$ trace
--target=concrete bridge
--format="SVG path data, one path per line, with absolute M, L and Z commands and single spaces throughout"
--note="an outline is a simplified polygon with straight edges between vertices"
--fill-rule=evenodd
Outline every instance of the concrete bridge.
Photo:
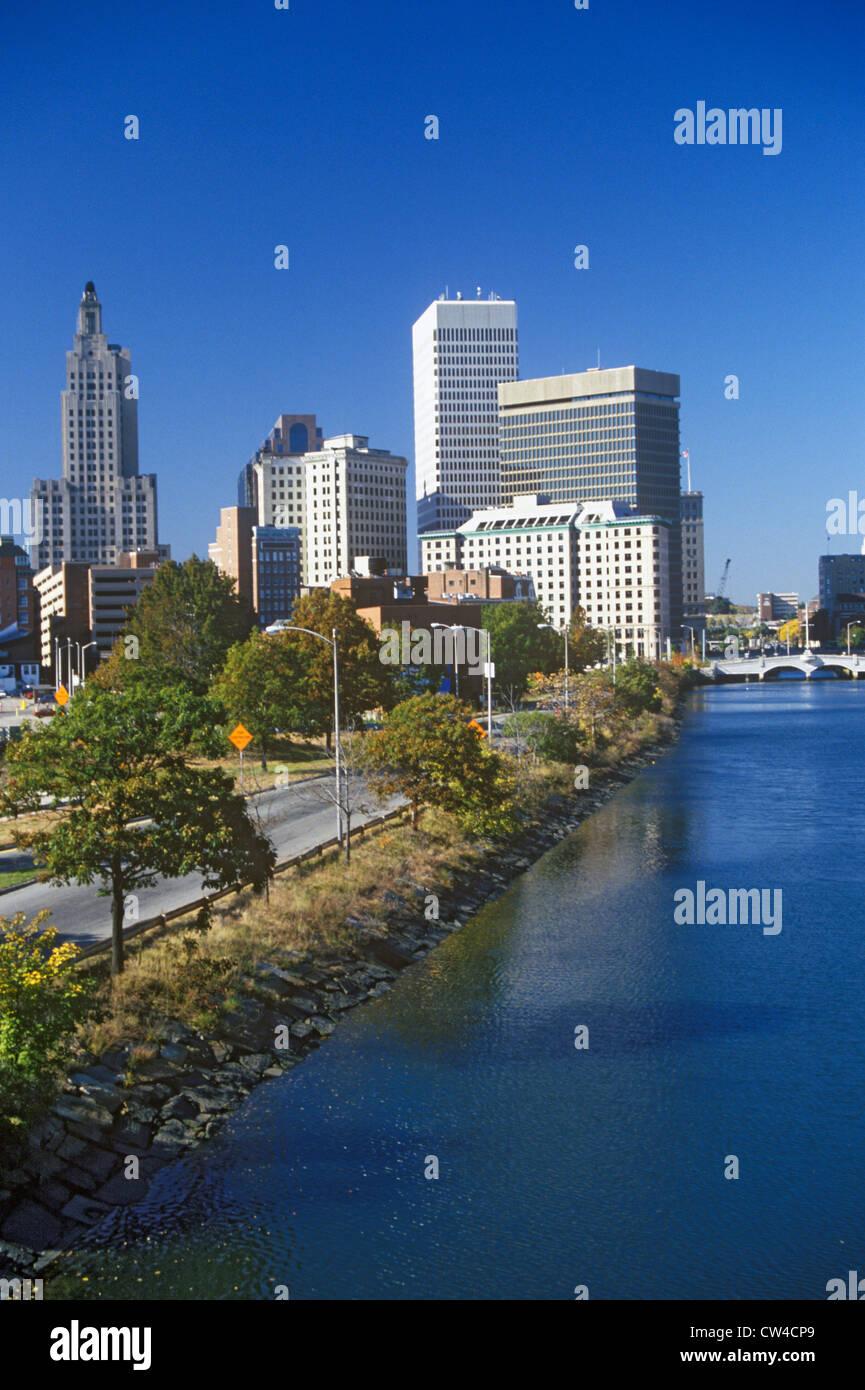
M 719 658 L 703 669 L 703 674 L 712 679 L 757 679 L 761 681 L 784 671 L 801 672 L 807 678 L 824 671 L 843 677 L 848 673 L 854 679 L 865 675 L 865 655 L 859 653 L 847 654 L 818 653 L 812 651 L 796 655 L 789 655 Z

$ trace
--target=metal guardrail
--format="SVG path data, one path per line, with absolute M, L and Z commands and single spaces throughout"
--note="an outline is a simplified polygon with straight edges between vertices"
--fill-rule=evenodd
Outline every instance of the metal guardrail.
M 124 943 L 156 927 L 165 927 L 175 920 L 188 915 L 231 894 L 236 894 L 253 885 L 249 882 L 233 885 L 131 926 L 122 932 Z M 273 875 L 284 872 L 339 846 L 339 838 L 333 837 L 294 856 L 274 866 Z M 350 837 L 363 837 L 365 831 L 373 829 L 408 813 L 408 806 L 401 806 L 352 828 Z M 81 950 L 70 964 L 74 965 L 111 951 L 112 940 L 108 937 Z

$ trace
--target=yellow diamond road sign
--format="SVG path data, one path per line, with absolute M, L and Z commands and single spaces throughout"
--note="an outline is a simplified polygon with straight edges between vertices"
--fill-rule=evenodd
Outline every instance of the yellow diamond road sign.
M 486 737 L 486 732 L 479 722 L 473 719 L 468 723 L 468 727 L 476 731 L 482 737 Z
M 55 695 L 56 702 L 62 706 L 66 705 L 70 698 L 70 695 L 65 686 L 61 685 L 56 692 Z
M 230 741 L 241 751 L 252 741 L 252 735 L 240 722 L 228 736 Z

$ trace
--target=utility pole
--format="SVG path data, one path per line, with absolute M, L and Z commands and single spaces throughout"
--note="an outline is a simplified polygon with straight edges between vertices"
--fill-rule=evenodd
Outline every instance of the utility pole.
M 486 674 L 487 696 L 487 733 L 490 746 L 492 745 L 492 686 L 493 670 L 491 658 L 491 634 L 489 630 L 484 630 L 486 637 Z
M 338 659 L 337 630 L 334 626 L 332 630 L 334 688 L 334 723 L 335 745 L 335 789 L 337 804 L 338 838 L 341 847 L 343 843 L 343 820 L 341 800 L 341 754 L 340 731 L 339 684 Z

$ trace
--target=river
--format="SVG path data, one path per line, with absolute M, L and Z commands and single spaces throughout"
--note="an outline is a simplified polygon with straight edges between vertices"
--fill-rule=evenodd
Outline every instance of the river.
M 257 1087 L 214 1140 L 160 1173 L 143 1204 L 114 1213 L 46 1297 L 271 1300 L 278 1285 L 293 1299 L 573 1299 L 579 1285 L 594 1299 L 825 1299 L 827 1280 L 865 1267 L 862 1194 L 865 954 L 862 907 L 865 864 L 858 827 L 865 742 L 865 684 L 825 680 L 710 689 L 692 694 L 679 743 L 399 981 L 389 995 L 357 1009 L 322 1048 L 284 1078 Z M 677 925 L 672 894 L 700 880 L 710 887 L 782 889 L 784 926 L 773 936 L 757 925 Z M 575 1048 L 575 1028 L 588 1027 L 588 1048 Z

